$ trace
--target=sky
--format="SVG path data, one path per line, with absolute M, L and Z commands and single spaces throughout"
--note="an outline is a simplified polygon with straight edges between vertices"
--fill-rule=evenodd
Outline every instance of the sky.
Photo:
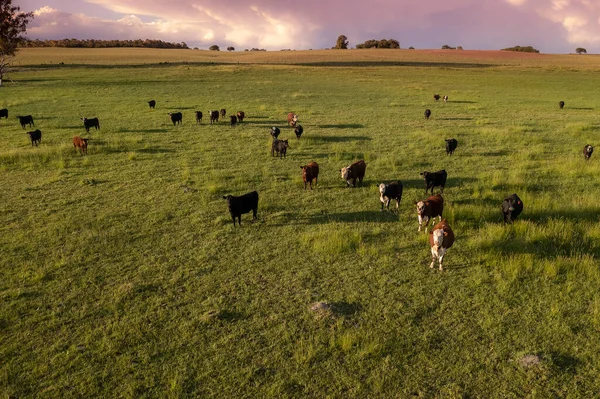
M 35 17 L 28 27 L 27 37 L 31 39 L 155 39 L 177 43 L 184 42 L 191 48 L 208 49 L 213 43 L 224 49 L 231 46 L 238 50 L 257 48 L 270 50 L 293 49 L 321 49 L 333 47 L 339 35 L 346 35 L 350 48 L 369 39 L 397 39 L 402 48 L 439 49 L 444 45 L 461 46 L 466 50 L 496 50 L 517 45 L 534 47 L 544 53 L 573 53 L 577 47 L 585 47 L 588 53 L 600 53 L 600 0 L 381 0 L 359 1 L 337 0 L 44 0 L 13 0 L 13 5 L 21 6 L 21 11 L 34 11 Z

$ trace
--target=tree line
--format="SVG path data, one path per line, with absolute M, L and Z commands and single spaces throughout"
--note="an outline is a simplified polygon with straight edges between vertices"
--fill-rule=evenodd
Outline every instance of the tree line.
M 125 47 L 148 48 L 175 49 L 190 49 L 185 42 L 177 43 L 167 42 L 160 40 L 147 39 L 123 40 L 116 39 L 112 40 L 86 39 L 64 39 L 56 40 L 52 39 L 48 40 L 42 40 L 38 39 L 32 40 L 28 39 L 22 40 L 19 44 L 20 47 L 55 47 L 78 48 L 104 48 Z

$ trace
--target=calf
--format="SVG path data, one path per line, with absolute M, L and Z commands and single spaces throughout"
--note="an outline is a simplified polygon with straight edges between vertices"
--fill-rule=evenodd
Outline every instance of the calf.
M 235 196 L 229 195 L 222 197 L 227 200 L 227 205 L 235 227 L 235 221 L 237 216 L 239 225 L 241 226 L 241 215 L 246 213 L 253 212 L 253 220 L 257 219 L 257 215 L 258 203 L 259 197 L 257 192 L 255 191 L 239 196 Z
M 288 112 L 287 119 L 288 125 L 295 127 L 298 121 L 298 117 L 295 113 L 291 112 L 289 114 Z
M 443 96 L 443 101 L 446 102 L 448 101 L 448 96 L 446 95 Z
M 271 136 L 275 139 L 277 139 L 280 134 L 281 133 L 279 128 L 277 127 L 272 127 L 270 131 Z
M 37 147 L 39 142 L 41 145 L 42 134 L 40 130 L 38 129 L 34 130 L 36 131 L 27 132 L 27 133 L 30 137 L 32 145 L 33 146 L 34 144 L 34 142 Z
M 443 199 L 441 195 L 430 196 L 430 197 L 423 201 L 415 202 L 417 209 L 418 218 L 419 226 L 418 231 L 421 231 L 423 224 L 427 227 L 430 219 L 439 216 L 441 221 L 443 210 Z
M 585 159 L 585 160 L 589 160 L 592 154 L 594 149 L 593 146 L 589 145 L 587 145 L 583 148 L 583 152 Z
M 225 110 L 224 108 L 220 110 L 220 115 L 221 119 L 224 119 L 226 115 L 226 108 Z
M 559 104 L 559 108 L 562 109 L 563 109 L 565 104 L 564 101 L 560 101 Z
M 197 124 L 201 123 L 203 118 L 203 114 L 202 111 L 195 111 L 195 115 Z
M 380 184 L 379 187 L 381 206 L 381 210 L 382 212 L 385 205 L 389 212 L 389 204 L 392 199 L 396 200 L 396 210 L 399 211 L 399 204 L 401 200 L 403 189 L 402 183 L 398 181 L 394 181 L 387 185 L 383 183 Z
M 100 127 L 98 118 L 93 118 L 89 119 L 85 117 L 84 117 L 80 119 L 83 121 L 86 132 L 88 132 L 88 134 L 91 127 L 95 127 L 97 131 Z
M 445 187 L 447 177 L 447 173 L 444 169 L 439 171 L 433 172 L 424 171 L 419 174 L 424 178 L 426 188 L 425 192 L 427 192 L 430 188 L 432 196 L 433 194 L 434 187 L 441 187 L 441 192 L 442 194 Z
M 314 178 L 316 186 L 319 172 L 319 165 L 315 162 L 311 162 L 306 165 L 300 167 L 302 170 L 302 176 L 304 183 L 304 187 L 305 191 L 308 182 L 312 191 L 312 182 Z
M 8 109 L 1 109 L 0 112 L 0 118 L 4 117 L 6 120 L 8 117 Z
M 235 115 L 230 115 L 230 124 L 232 127 L 237 125 L 238 119 L 237 121 L 237 116 Z
M 521 200 L 516 193 L 504 199 L 502 206 L 502 211 L 504 218 L 504 223 L 513 222 L 519 215 L 523 209 L 523 204 Z
M 434 94 L 433 99 L 434 97 L 435 101 L 438 101 L 440 99 L 440 95 L 438 94 Z
M 458 142 L 457 141 L 456 139 L 452 138 L 450 139 L 445 139 L 446 145 L 446 151 L 447 155 L 452 155 L 457 147 Z
M 25 125 L 29 125 L 30 128 L 32 125 L 35 126 L 33 119 L 31 115 L 27 115 L 25 116 L 17 116 L 17 117 L 19 120 L 22 127 L 23 128 L 25 128 Z
M 173 124 L 175 126 L 178 124 L 182 124 L 182 113 L 180 112 L 176 112 L 172 113 L 168 113 Z
M 82 138 L 78 136 L 74 136 L 73 139 L 73 144 L 75 149 L 80 151 L 80 154 L 83 155 L 84 153 L 87 154 L 87 150 L 89 138 Z
M 429 242 L 431 249 L 432 261 L 429 267 L 433 269 L 436 259 L 439 263 L 439 270 L 442 271 L 443 267 L 442 262 L 447 250 L 453 245 L 455 238 L 454 234 L 446 219 L 444 219 L 434 226 L 429 234 Z
M 288 140 L 282 140 L 274 139 L 272 143 L 272 146 L 271 153 L 273 157 L 275 152 L 277 152 L 278 153 L 280 158 L 282 158 L 286 157 L 287 148 L 289 147 Z
M 424 112 L 424 116 L 426 120 L 428 120 L 431 114 L 431 111 L 428 109 L 427 108 Z
M 346 181 L 348 187 L 351 185 L 356 188 L 356 182 L 358 178 L 359 183 L 362 184 L 366 169 L 366 164 L 364 160 L 360 160 L 353 163 L 347 167 L 345 167 L 340 170 L 342 179 Z
M 156 104 L 156 101 L 154 100 L 150 100 L 149 102 L 148 100 L 149 107 L 152 109 L 154 109 Z
M 242 111 L 238 111 L 237 114 L 237 118 L 240 123 L 243 123 L 243 119 L 245 118 L 245 113 Z
M 297 124 L 294 130 L 294 131 L 296 135 L 297 139 L 301 139 L 300 138 L 303 132 L 303 127 L 301 125 Z
M 218 122 L 219 118 L 219 111 L 215 110 L 211 110 L 210 112 L 209 110 L 210 122 L 211 126 L 213 123 L 214 122 Z

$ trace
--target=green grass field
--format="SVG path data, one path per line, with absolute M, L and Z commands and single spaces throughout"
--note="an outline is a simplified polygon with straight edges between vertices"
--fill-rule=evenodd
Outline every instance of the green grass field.
M 171 397 L 501 398 L 596 397 L 600 391 L 600 189 L 598 153 L 583 161 L 583 145 L 600 146 L 599 58 L 595 56 L 510 54 L 495 52 L 374 51 L 370 50 L 218 53 L 187 50 L 94 50 L 26 49 L 19 52 L 14 71 L 0 90 L 0 108 L 9 108 L 9 119 L 0 119 L 0 391 L 4 398 Z M 426 198 L 420 171 L 448 170 L 444 213 L 458 238 L 446 256 L 444 272 L 429 269 L 430 253 L 425 232 L 419 232 L 414 202 Z M 260 192 L 258 220 L 244 214 L 241 227 L 234 228 L 222 195 L 254 191 Z M 378 183 L 400 179 L 405 185 L 399 214 L 380 211 Z M 363 187 L 348 189 L 337 171 L 360 158 L 368 163 Z M 516 192 L 524 202 L 524 212 L 514 225 L 502 225 L 501 199 Z M 227 122 L 209 126 L 208 109 L 245 110 L 246 122 L 232 129 Z M 290 143 L 286 160 L 270 157 L 270 126 L 279 126 Z M 41 146 L 33 147 L 15 116 L 31 114 L 43 135 Z M 303 191 L 300 165 L 317 161 L 321 171 L 316 189 Z M 296 112 L 305 131 L 301 141 L 284 125 L 288 111 Z M 71 143 L 73 135 L 91 136 L 88 156 L 78 155 Z M 98 117 L 102 129 L 85 134 L 82 117 Z M 454 155 L 446 157 L 443 140 L 454 136 L 460 144 Z M 167 112 L 182 111 L 183 125 L 173 127 Z M 195 125 L 194 110 L 204 111 L 204 124 Z M 328 302 L 328 310 L 310 310 L 315 302 Z M 449 103 L 432 100 L 435 93 L 449 96 Z M 430 121 L 422 117 L 426 107 L 433 111 Z M 147 108 L 150 99 L 157 100 L 156 110 Z

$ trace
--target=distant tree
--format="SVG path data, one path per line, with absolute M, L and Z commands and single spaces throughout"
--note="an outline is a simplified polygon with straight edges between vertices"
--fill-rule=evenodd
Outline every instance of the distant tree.
M 12 0 L 0 0 L 0 86 L 2 86 L 2 81 L 3 77 L 7 72 L 10 66 L 12 59 L 18 51 L 19 43 L 25 39 L 20 35 L 26 32 L 27 25 L 34 16 L 32 12 L 26 13 L 20 12 L 20 6 L 12 6 Z
M 370 39 L 361 44 L 357 44 L 356 47 L 357 49 L 374 48 L 385 48 L 398 49 L 400 48 L 400 44 L 397 40 L 393 39 L 379 39 L 381 40 Z
M 457 46 L 457 48 L 456 49 L 460 51 L 464 49 L 463 48 L 462 46 Z
M 231 46 L 229 46 L 228 48 L 227 46 L 227 51 L 231 51 L 229 52 L 234 51 L 235 51 L 235 48 Z
M 448 45 L 444 45 L 443 44 L 442 49 L 449 49 L 453 50 L 457 48 L 453 47 L 452 47 Z
M 337 39 L 335 49 L 347 49 L 349 44 L 346 36 L 344 35 L 340 35 Z
M 526 47 L 519 46 L 515 46 L 513 47 L 502 49 L 502 51 L 511 51 L 524 52 L 539 53 L 539 50 L 536 49 L 531 46 L 524 46 Z
M 414 50 L 415 48 L 412 46 L 409 47 L 410 50 Z
M 575 48 L 577 49 L 575 50 L 577 54 L 587 54 L 587 52 L 585 48 L 577 47 L 579 48 Z
M 209 50 L 214 51 L 220 51 L 220 49 L 218 45 L 213 45 L 209 47 Z

